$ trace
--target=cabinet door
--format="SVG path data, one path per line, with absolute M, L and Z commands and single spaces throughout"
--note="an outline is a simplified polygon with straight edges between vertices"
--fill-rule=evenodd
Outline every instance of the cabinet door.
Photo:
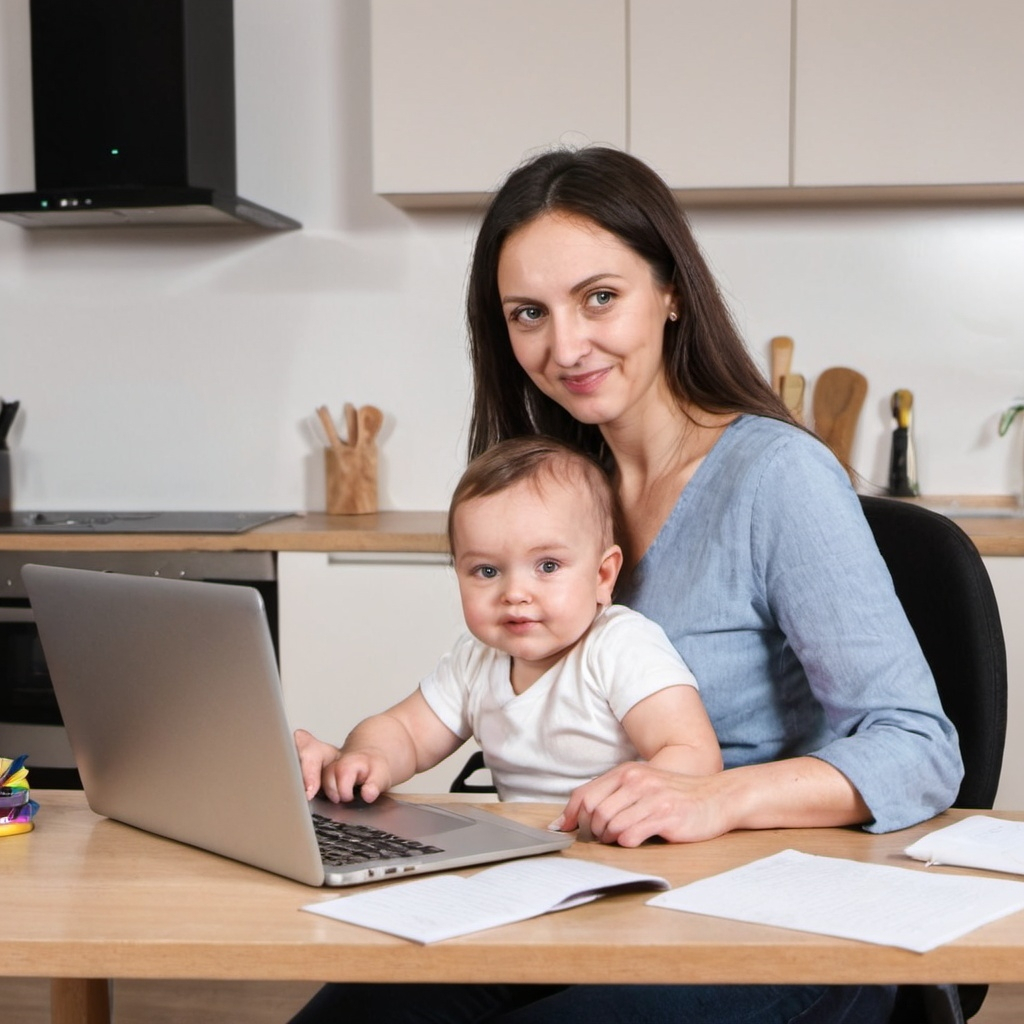
M 915 185 L 1017 182 L 1024 180 L 1024 65 L 1024 4 L 1002 0 L 816 0 L 796 5 L 794 183 L 799 186 L 862 185 Z
M 371 28 L 374 191 L 381 194 L 400 195 L 490 192 L 524 157 L 559 142 L 601 142 L 624 148 L 626 79 L 625 0 L 373 0 Z
M 655 167 L 674 189 L 788 186 L 789 182 L 791 0 L 631 0 L 630 11 L 630 151 Z
M 278 557 L 280 663 L 284 700 L 290 725 L 307 729 L 324 740 L 340 743 L 357 722 L 392 705 L 409 694 L 465 629 L 454 576 L 443 556 L 402 555 L 391 561 L 387 555 L 367 555 L 282 552 Z M 445 792 L 475 746 L 472 742 L 443 763 L 398 788 L 405 792 Z
M 1007 652 L 1008 688 L 1007 734 L 1000 783 L 994 807 L 1003 810 L 1020 810 L 1024 805 L 1024 627 L 1024 557 L 986 557 L 984 561 L 992 582 L 999 606 Z

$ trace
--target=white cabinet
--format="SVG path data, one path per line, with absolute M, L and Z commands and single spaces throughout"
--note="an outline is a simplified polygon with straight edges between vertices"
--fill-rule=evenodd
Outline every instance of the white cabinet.
M 629 41 L 630 95 L 630 151 L 653 166 L 674 189 L 785 187 L 789 182 L 791 0 L 631 0 Z
M 381 194 L 485 193 L 493 190 L 511 169 L 533 152 L 565 140 L 607 143 L 622 148 L 626 142 L 625 0 L 387 0 L 373 0 L 371 28 L 374 191 Z
M 794 184 L 798 186 L 838 186 L 933 185 L 1023 182 L 1024 174 L 1024 3 L 996 0 L 815 0 L 797 5 L 794 81 Z
M 1001 777 L 995 805 L 998 810 L 1019 810 L 1024 807 L 1024 557 L 993 557 L 984 558 L 998 602 L 1007 651 L 1008 683 L 1008 715 L 1006 740 Z
M 372 0 L 372 95 L 374 190 L 410 204 L 474 202 L 497 186 L 509 170 L 534 153 L 558 143 L 604 143 L 628 150 L 653 165 L 686 200 L 814 196 L 822 188 L 833 198 L 877 195 L 872 188 L 918 189 L 922 195 L 956 194 L 948 186 L 987 187 L 992 195 L 1024 192 L 1024 2 L 988 0 L 645 0 Z
M 282 552 L 278 557 L 280 661 L 284 701 L 290 726 L 305 728 L 324 740 L 340 743 L 359 720 L 385 709 L 410 693 L 464 629 L 456 581 L 445 556 L 391 555 L 386 554 Z M 475 746 L 471 742 L 447 761 L 398 788 L 407 792 L 445 792 Z

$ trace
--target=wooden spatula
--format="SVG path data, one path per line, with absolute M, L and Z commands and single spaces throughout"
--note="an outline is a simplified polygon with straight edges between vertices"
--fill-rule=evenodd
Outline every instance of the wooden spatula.
M 794 345 L 792 338 L 785 336 L 776 336 L 770 340 L 770 366 L 772 387 L 776 394 L 782 396 L 782 380 L 790 371 L 792 360 Z
M 781 380 L 781 396 L 785 405 L 798 423 L 803 423 L 805 384 L 805 379 L 803 375 L 786 373 Z
M 857 371 L 843 367 L 833 367 L 823 371 L 816 382 L 812 399 L 813 427 L 816 434 L 830 447 L 842 464 L 848 468 L 855 431 L 867 391 L 867 382 L 865 377 Z

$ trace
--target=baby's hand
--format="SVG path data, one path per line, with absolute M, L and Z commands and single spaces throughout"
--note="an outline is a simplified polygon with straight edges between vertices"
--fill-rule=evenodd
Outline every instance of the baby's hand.
M 338 758 L 324 767 L 322 777 L 323 792 L 333 802 L 350 802 L 357 799 L 370 803 L 391 786 L 390 769 L 387 760 L 375 750 L 342 752 Z
M 294 736 L 300 761 L 300 767 L 307 799 L 312 799 L 320 788 L 322 778 L 328 766 L 340 757 L 340 748 L 319 740 L 306 730 L 296 729 Z

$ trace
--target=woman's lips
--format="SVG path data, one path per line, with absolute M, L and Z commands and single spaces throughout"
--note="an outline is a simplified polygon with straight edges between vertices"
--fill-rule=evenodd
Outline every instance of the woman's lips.
M 610 367 L 585 373 L 562 377 L 562 382 L 566 389 L 574 394 L 589 394 L 595 391 L 610 373 Z

